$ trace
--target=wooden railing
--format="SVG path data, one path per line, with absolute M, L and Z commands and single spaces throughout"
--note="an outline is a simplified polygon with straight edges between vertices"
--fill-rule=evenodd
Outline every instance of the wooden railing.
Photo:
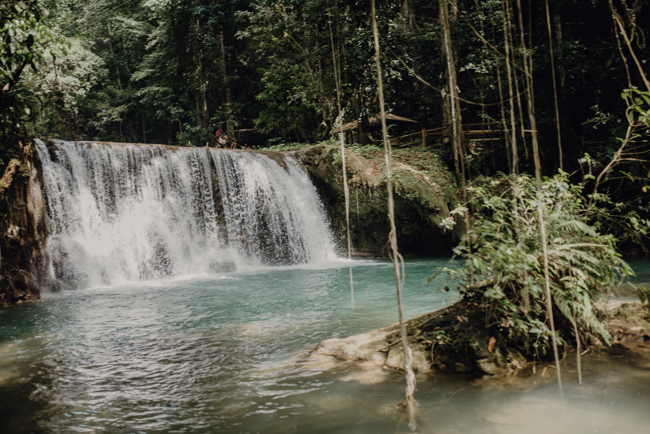
M 472 124 L 463 124 L 463 131 L 469 142 L 488 141 L 501 140 L 502 136 L 503 130 L 499 129 L 493 129 L 490 127 L 500 127 L 500 124 L 494 123 L 476 123 Z M 442 127 L 426 130 L 397 137 L 391 139 L 391 145 L 395 147 L 403 147 L 417 146 L 427 147 L 427 139 L 445 138 L 446 132 Z

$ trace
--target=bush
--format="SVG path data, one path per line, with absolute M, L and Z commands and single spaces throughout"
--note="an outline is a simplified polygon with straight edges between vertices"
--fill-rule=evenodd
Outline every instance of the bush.
M 474 214 L 470 232 L 471 254 L 465 238 L 454 251 L 455 255 L 466 259 L 465 266 L 456 269 L 448 268 L 444 270 L 461 283 L 459 290 L 464 298 L 473 299 L 487 306 L 487 327 L 496 326 L 509 341 L 525 352 L 546 353 L 550 347 L 551 335 L 547 320 L 546 294 L 543 265 L 544 261 L 537 206 L 538 195 L 533 178 L 524 175 L 502 177 L 468 189 Z M 602 322 L 597 318 L 593 303 L 608 292 L 624 276 L 632 274 L 631 270 L 615 250 L 616 239 L 612 236 L 599 234 L 588 222 L 580 192 L 581 188 L 568 182 L 566 172 L 544 181 L 541 193 L 546 209 L 545 219 L 548 242 L 549 275 L 559 344 L 570 339 L 576 325 L 580 333 L 592 332 L 598 334 L 608 343 L 610 336 Z M 454 215 L 440 224 L 450 229 L 455 224 Z M 464 216 L 468 209 L 460 206 L 451 214 Z

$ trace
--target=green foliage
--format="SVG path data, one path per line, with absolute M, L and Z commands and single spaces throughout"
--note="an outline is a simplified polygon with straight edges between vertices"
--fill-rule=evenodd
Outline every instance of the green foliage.
M 56 116 L 64 128 L 61 132 L 71 138 L 78 138 L 79 127 L 76 122 L 79 117 L 79 107 L 87 103 L 88 96 L 94 86 L 107 72 L 104 67 L 104 61 L 98 56 L 83 46 L 79 39 L 60 37 L 55 43 L 51 44 L 50 50 L 53 56 L 40 61 L 37 70 L 29 71 L 24 76 L 25 85 L 42 103 L 41 112 L 43 116 L 37 117 L 31 127 L 33 134 L 37 131 L 57 131 L 52 122 Z M 103 113 L 102 118 L 111 114 Z
M 642 286 L 638 286 L 638 296 L 641 302 L 650 304 L 650 288 Z
M 38 112 L 38 101 L 32 93 L 21 84 L 23 74 L 27 67 L 36 70 L 37 62 L 48 54 L 46 45 L 52 40 L 52 36 L 48 28 L 41 23 L 42 11 L 37 1 L 16 1 L 14 2 L 1 2 L 0 7 L 0 169 L 3 169 L 9 158 L 15 157 L 15 151 L 10 148 L 10 142 L 13 136 L 24 131 L 24 122 Z
M 193 124 L 184 124 L 182 132 L 178 132 L 176 139 L 179 145 L 182 146 L 197 147 L 209 145 L 214 145 L 213 138 L 211 137 L 210 130 Z
M 627 103 L 628 108 L 627 113 L 627 119 L 631 125 L 635 125 L 649 127 L 650 125 L 650 91 L 643 91 L 636 88 L 630 88 L 632 89 L 627 89 L 622 92 L 621 96 Z M 635 132 L 638 136 L 640 134 Z
M 465 238 L 453 252 L 467 261 L 464 268 L 446 270 L 461 283 L 459 289 L 463 297 L 477 299 L 491 306 L 488 322 L 507 332 L 510 339 L 522 343 L 525 348 L 545 352 L 549 347 L 550 330 L 547 325 L 545 295 L 544 262 L 537 207 L 538 197 L 546 203 L 545 221 L 548 239 L 548 255 L 551 292 L 555 310 L 561 321 L 558 333 L 561 341 L 569 339 L 575 322 L 579 330 L 596 333 L 608 342 L 609 334 L 595 314 L 593 303 L 612 288 L 622 276 L 631 275 L 631 270 L 616 251 L 614 236 L 601 234 L 586 220 L 580 186 L 569 184 L 566 173 L 562 172 L 552 178 L 546 179 L 538 196 L 534 180 L 527 176 L 511 176 L 494 179 L 469 189 L 472 195 L 471 206 L 475 213 L 471 232 L 471 255 Z M 453 227 L 454 216 L 440 223 L 445 228 Z M 458 208 L 455 213 L 463 217 L 467 209 Z
M 625 122 L 618 122 L 619 129 L 611 129 L 618 134 L 615 144 L 601 162 L 587 154 L 580 161 L 587 187 L 594 183 L 593 193 L 587 196 L 594 206 L 588 208 L 589 214 L 595 226 L 601 231 L 614 234 L 627 251 L 647 251 L 647 246 L 650 235 L 650 205 L 647 194 L 650 186 L 650 173 L 646 164 L 650 155 L 650 148 L 647 140 L 650 124 L 650 92 L 633 88 L 624 90 L 621 96 L 627 106 L 625 113 Z M 615 194 L 616 200 L 610 198 Z M 626 124 L 626 128 L 621 127 Z
M 361 155 L 365 156 L 369 154 L 371 152 L 383 152 L 383 148 L 379 146 L 371 144 L 367 145 L 355 144 L 353 144 L 347 147 L 354 152 Z
M 302 131 L 302 137 L 306 138 L 305 130 L 309 127 L 318 108 L 316 101 L 317 97 L 314 93 L 315 86 L 310 75 L 299 65 L 291 65 L 287 64 L 282 68 L 272 69 L 265 72 L 263 79 L 265 89 L 257 96 L 257 100 L 264 104 L 264 108 L 255 122 L 256 127 L 264 133 L 278 131 L 286 135 L 288 131 Z
M 341 151 L 338 149 L 332 153 L 332 163 L 335 167 L 339 168 L 340 166 L 342 169 L 342 161 L 343 163 L 342 155 Z
M 41 0 L 50 13 L 43 21 L 63 42 L 49 47 L 57 56 L 57 62 L 36 62 L 41 72 L 31 75 L 29 86 L 45 103 L 29 133 L 53 137 L 174 144 L 201 143 L 210 122 L 240 121 L 250 128 L 255 114 L 247 112 L 258 86 L 241 85 L 258 77 L 236 57 L 236 52 L 244 52 L 244 42 L 234 38 L 239 24 L 233 13 L 238 9 L 248 7 L 248 2 L 233 0 L 215 3 L 209 0 L 155 0 L 136 2 L 65 0 Z M 224 82 L 222 55 L 225 59 L 227 82 Z M 227 85 L 231 91 L 233 101 L 228 102 Z
M 331 146 L 335 144 L 332 140 L 328 140 L 320 142 L 315 145 L 309 143 L 287 142 L 284 141 L 280 138 L 276 137 L 268 140 L 270 146 L 262 148 L 260 150 L 280 152 L 294 150 L 307 147 L 323 145 L 327 146 Z

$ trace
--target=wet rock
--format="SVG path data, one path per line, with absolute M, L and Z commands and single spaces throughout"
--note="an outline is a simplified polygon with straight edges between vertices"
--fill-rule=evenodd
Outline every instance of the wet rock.
M 387 355 L 382 351 L 387 347 L 386 337 L 391 332 L 382 329 L 369 332 L 342 339 L 329 339 L 321 342 L 313 354 L 318 355 L 325 355 L 334 357 L 344 360 L 351 360 L 372 361 L 378 364 L 384 364 Z
M 49 278 L 45 279 L 44 280 L 41 289 L 44 290 L 52 292 L 59 292 L 62 288 L 62 283 L 60 280 Z
M 477 360 L 478 367 L 486 374 L 489 375 L 497 375 L 503 372 L 506 366 L 497 358 L 485 358 Z
M 643 337 L 650 334 L 650 306 L 639 302 L 623 303 L 612 302 L 599 307 L 607 322 L 607 328 L 612 338 L 612 342 L 634 342 L 647 340 Z
M 427 359 L 427 354 L 425 348 L 421 345 L 410 345 L 412 356 L 412 369 L 416 372 L 427 372 L 431 370 L 429 361 Z M 385 366 L 392 369 L 400 370 L 404 370 L 404 352 L 401 343 L 391 347 L 388 352 L 388 354 L 385 362 Z
M 589 345 L 600 346 L 602 346 L 602 341 L 590 333 L 586 333 L 587 339 Z
M 449 210 L 456 202 L 455 189 L 441 186 L 454 184 L 441 166 L 432 159 L 429 167 L 418 170 L 404 163 L 395 163 L 395 189 L 401 193 L 395 196 L 395 213 L 398 218 L 397 235 L 401 253 L 411 255 L 447 255 L 451 253 L 455 232 L 444 232 L 438 225 L 444 218 L 449 216 Z M 350 191 L 351 209 L 355 210 L 356 218 L 350 220 L 350 234 L 354 255 L 364 257 L 387 257 L 386 241 L 390 227 L 387 221 L 387 198 L 384 156 L 370 152 L 354 152 L 348 148 L 346 152 L 346 164 Z M 347 244 L 347 221 L 340 216 L 345 216 L 345 198 L 340 157 L 340 148 L 336 146 L 316 145 L 292 153 L 309 174 L 321 198 L 337 241 L 342 246 Z M 435 239 L 436 243 L 422 243 L 422 239 Z

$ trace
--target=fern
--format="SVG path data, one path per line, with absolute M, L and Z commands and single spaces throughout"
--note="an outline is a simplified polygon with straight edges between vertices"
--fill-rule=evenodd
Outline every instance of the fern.
M 468 255 L 467 238 L 455 249 L 456 254 L 466 259 L 466 267 L 447 270 L 462 283 L 458 290 L 466 297 L 480 297 L 491 304 L 489 324 L 507 324 L 513 328 L 512 333 L 526 347 L 543 353 L 548 350 L 551 333 L 547 325 L 543 271 L 540 265 L 543 257 L 536 203 L 537 193 L 533 179 L 526 175 L 518 176 L 505 176 L 468 189 L 472 193 L 473 217 L 470 239 L 473 255 Z M 610 337 L 605 326 L 597 317 L 593 308 L 593 302 L 606 295 L 622 276 L 631 275 L 632 271 L 615 250 L 616 241 L 613 237 L 601 234 L 589 223 L 581 206 L 584 202 L 580 196 L 580 188 L 569 183 L 565 172 L 544 181 L 542 196 L 547 205 L 546 218 L 549 244 L 550 280 L 553 302 L 564 327 L 558 328 L 558 337 L 563 342 L 575 338 L 574 325 L 580 333 L 589 332 L 600 336 L 607 343 Z

